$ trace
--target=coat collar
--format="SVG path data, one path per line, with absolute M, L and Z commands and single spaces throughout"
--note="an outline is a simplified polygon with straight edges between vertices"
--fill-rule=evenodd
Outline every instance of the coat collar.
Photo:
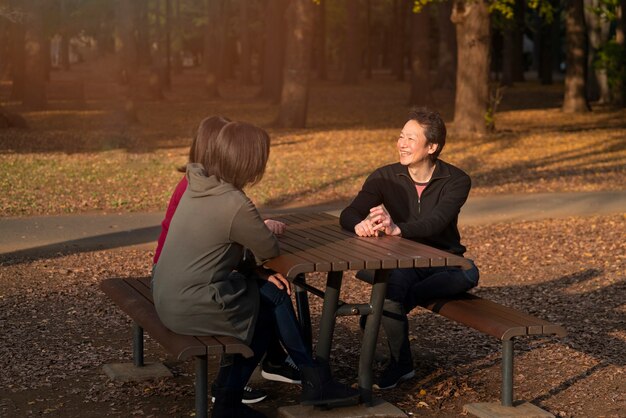
M 450 177 L 450 170 L 448 164 L 438 158 L 435 163 L 435 169 L 432 176 L 430 181 L 437 179 L 445 178 Z M 413 181 L 408 170 L 408 166 L 405 166 L 397 162 L 394 166 L 394 171 L 396 175 L 408 178 L 412 183 Z

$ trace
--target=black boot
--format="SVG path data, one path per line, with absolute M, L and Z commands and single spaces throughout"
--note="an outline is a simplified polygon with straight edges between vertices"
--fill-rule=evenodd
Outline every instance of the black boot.
M 359 391 L 348 386 L 337 382 L 333 380 L 329 366 L 323 362 L 312 367 L 301 367 L 302 388 L 301 403 L 303 405 L 325 406 L 329 408 L 343 406 L 356 405 L 359 401 Z
M 215 402 L 212 411 L 212 418 L 268 418 L 262 412 L 257 411 L 242 403 L 243 389 L 213 388 L 213 393 L 215 396 Z

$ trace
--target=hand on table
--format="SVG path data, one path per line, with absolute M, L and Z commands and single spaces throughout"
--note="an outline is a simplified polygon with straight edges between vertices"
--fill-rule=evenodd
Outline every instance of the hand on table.
M 265 224 L 272 233 L 276 235 L 280 235 L 284 232 L 286 228 L 286 224 L 282 222 L 273 220 L 272 219 L 268 219 L 264 221 Z
M 361 222 L 355 226 L 355 233 L 359 236 L 377 236 L 382 232 L 388 235 L 392 235 L 397 236 L 401 235 L 401 230 L 394 222 L 384 205 L 380 205 L 370 209 L 370 214 Z

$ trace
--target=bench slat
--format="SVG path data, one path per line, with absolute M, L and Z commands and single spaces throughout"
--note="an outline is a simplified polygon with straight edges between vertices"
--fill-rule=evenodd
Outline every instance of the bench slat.
M 555 334 L 562 337 L 566 335 L 564 328 L 520 311 L 468 293 L 465 293 L 454 297 L 438 299 L 430 302 L 423 307 L 450 319 L 502 340 L 508 340 L 516 336 L 529 335 L 548 335 Z M 356 277 L 371 284 L 373 280 L 373 270 L 362 270 L 357 273 Z
M 158 316 L 152 302 L 136 289 L 146 288 L 136 279 L 107 279 L 101 282 L 100 287 L 119 307 L 166 349 L 176 360 L 184 360 L 194 356 L 207 355 L 207 346 L 195 337 L 178 334 L 173 332 L 163 325 Z M 220 343 L 221 353 L 225 348 Z M 130 284 L 134 283 L 136 287 Z
M 497 316 L 489 315 L 487 321 L 485 317 L 485 312 L 478 309 L 474 309 L 463 301 L 447 299 L 439 299 L 428 304 L 425 308 L 455 321 L 463 324 L 482 332 L 500 339 L 509 339 L 515 336 L 520 336 L 527 335 L 527 329 L 526 327 Z

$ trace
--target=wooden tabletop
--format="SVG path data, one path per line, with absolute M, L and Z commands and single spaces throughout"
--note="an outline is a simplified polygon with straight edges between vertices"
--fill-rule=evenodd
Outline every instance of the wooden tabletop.
M 308 213 L 304 214 L 295 214 L 274 218 L 287 224 L 286 232 L 279 236 L 281 255 L 265 263 L 266 266 L 293 280 L 300 273 L 372 269 L 385 269 L 419 267 L 456 266 L 468 268 L 471 266 L 466 259 L 410 240 L 392 236 L 370 237 L 359 237 L 352 233 L 341 228 L 337 217 L 324 213 Z

